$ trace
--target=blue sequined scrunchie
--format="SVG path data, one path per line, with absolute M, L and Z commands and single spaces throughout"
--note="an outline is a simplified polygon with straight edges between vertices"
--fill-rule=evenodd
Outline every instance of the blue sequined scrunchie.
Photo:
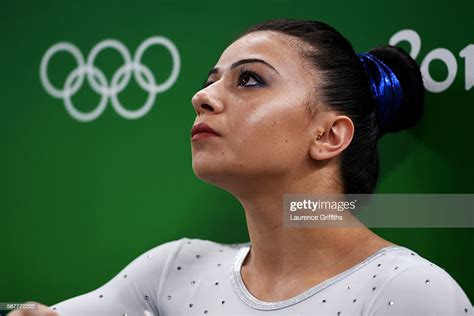
M 393 124 L 399 116 L 401 104 L 403 96 L 402 88 L 398 79 L 392 70 L 388 66 L 375 56 L 369 53 L 359 53 L 358 55 L 369 77 L 371 89 L 374 96 L 377 109 L 377 122 L 382 134 L 387 131 L 391 130 Z

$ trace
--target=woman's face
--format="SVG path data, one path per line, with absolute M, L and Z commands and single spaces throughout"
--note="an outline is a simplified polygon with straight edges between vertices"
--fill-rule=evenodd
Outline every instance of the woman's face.
M 298 52 L 295 39 L 280 33 L 262 31 L 249 34 L 232 43 L 222 54 L 209 76 L 206 86 L 192 97 L 192 104 L 197 114 L 194 125 L 205 122 L 220 135 L 192 140 L 192 165 L 196 176 L 210 183 L 223 185 L 244 179 L 276 179 L 280 177 L 291 176 L 306 160 L 310 159 L 308 152 L 310 144 L 314 139 L 314 132 L 308 125 L 311 121 L 309 113 L 309 102 L 315 102 L 316 84 L 315 74 Z

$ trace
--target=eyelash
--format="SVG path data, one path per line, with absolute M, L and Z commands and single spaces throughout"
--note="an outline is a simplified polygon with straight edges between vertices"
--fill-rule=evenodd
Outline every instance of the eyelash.
M 241 68 L 240 71 L 238 79 L 238 83 L 240 86 L 240 82 L 241 80 L 244 75 L 248 75 L 254 79 L 257 83 L 258 84 L 251 85 L 246 87 L 251 87 L 260 86 L 264 85 L 264 82 L 258 74 L 253 71 L 245 69 L 246 68 Z M 203 89 L 212 84 L 213 82 L 214 81 L 208 80 L 202 85 L 202 89 Z
M 256 86 L 260 86 L 264 84 L 263 80 L 261 78 L 258 74 L 253 71 L 245 69 L 246 68 L 241 68 L 239 76 L 239 84 L 244 75 L 248 75 L 254 79 L 257 83 L 258 84 L 250 85 L 250 87 Z

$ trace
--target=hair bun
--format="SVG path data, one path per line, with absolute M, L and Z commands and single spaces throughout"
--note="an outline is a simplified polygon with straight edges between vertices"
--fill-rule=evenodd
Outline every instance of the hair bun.
M 389 124 L 379 125 L 379 129 L 378 136 L 379 138 L 388 132 L 397 132 L 415 125 L 423 114 L 423 106 L 425 89 L 423 83 L 420 69 L 416 62 L 411 58 L 409 54 L 402 49 L 398 47 L 387 45 L 370 50 L 368 53 L 374 56 L 385 64 L 395 75 L 400 83 L 402 91 L 402 99 L 398 108 L 394 109 L 390 112 Z M 396 109 L 396 114 L 392 111 Z M 381 109 L 376 108 L 376 111 Z

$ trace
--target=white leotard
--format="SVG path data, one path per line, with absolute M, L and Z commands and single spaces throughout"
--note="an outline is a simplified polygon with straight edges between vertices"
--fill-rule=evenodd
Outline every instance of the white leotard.
M 474 315 L 472 304 L 457 282 L 443 269 L 409 249 L 401 246 L 391 246 L 383 248 L 353 267 L 289 299 L 276 302 L 265 302 L 254 297 L 247 289 L 241 278 L 240 267 L 251 246 L 247 243 L 229 245 L 198 239 L 183 238 L 162 244 L 146 252 L 134 260 L 112 279 L 98 289 L 50 306 L 63 316 L 153 315 L 157 316 L 200 315 L 330 315 L 334 316 L 361 315 Z

